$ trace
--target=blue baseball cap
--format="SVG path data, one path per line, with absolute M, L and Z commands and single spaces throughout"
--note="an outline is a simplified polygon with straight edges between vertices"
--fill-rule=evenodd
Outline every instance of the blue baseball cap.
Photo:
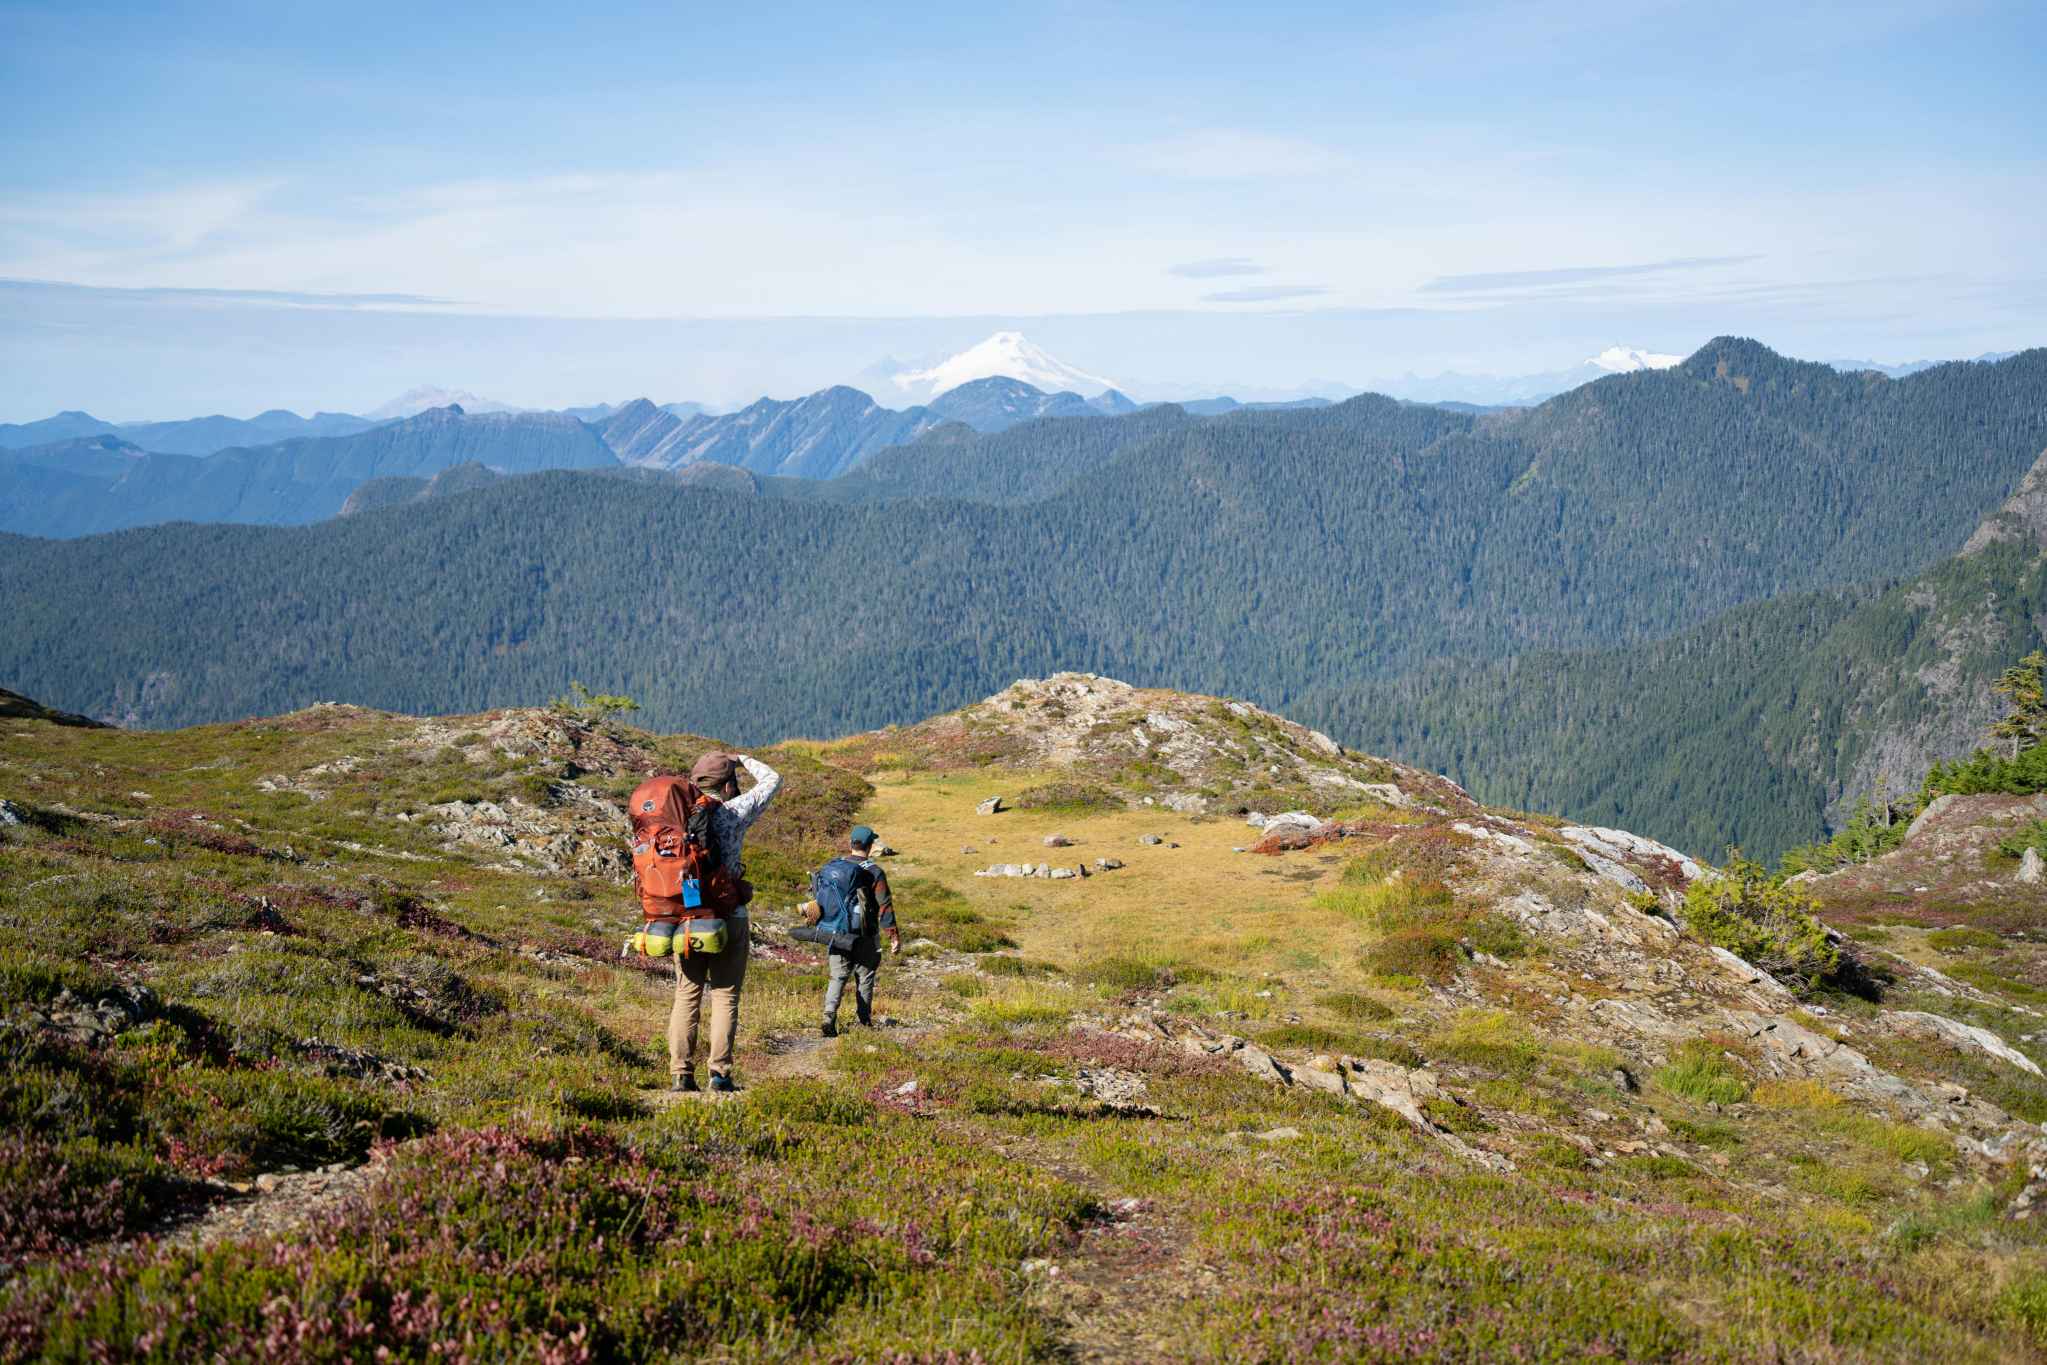
M 876 841 L 876 832 L 870 827 L 863 824 L 852 828 L 849 837 L 849 842 L 855 846 L 864 847 L 870 846 Z

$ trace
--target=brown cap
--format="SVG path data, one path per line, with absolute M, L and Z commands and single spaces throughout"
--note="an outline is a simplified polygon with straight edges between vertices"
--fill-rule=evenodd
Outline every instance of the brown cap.
M 712 750 L 701 756 L 691 770 L 690 779 L 700 790 L 723 799 L 738 795 L 737 764 L 733 755 Z

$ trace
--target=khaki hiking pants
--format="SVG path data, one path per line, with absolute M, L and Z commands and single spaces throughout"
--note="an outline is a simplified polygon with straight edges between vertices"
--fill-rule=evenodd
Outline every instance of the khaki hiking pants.
M 728 942 L 723 952 L 675 958 L 676 986 L 667 1035 L 672 1075 L 694 1072 L 699 1021 L 708 995 L 708 1071 L 714 1075 L 730 1074 L 739 1014 L 739 1003 L 750 952 L 750 920 L 744 916 L 728 919 Z

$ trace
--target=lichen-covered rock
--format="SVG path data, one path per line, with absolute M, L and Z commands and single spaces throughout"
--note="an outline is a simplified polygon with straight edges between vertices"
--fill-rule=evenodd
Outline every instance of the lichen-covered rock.
M 1962 1047 L 1977 1050 L 2036 1076 L 2043 1076 L 2042 1068 L 2030 1058 L 2009 1045 L 1989 1030 L 1930 1013 L 1918 1011 L 1888 1011 L 1881 1017 L 1896 1030 L 1935 1037 Z

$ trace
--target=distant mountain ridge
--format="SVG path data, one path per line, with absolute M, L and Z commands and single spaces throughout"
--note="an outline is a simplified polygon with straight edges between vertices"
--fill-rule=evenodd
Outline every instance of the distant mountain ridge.
M 1113 390 L 1091 401 L 1069 392 L 1047 394 L 1021 380 L 998 376 L 970 382 L 944 393 L 928 405 L 901 410 L 885 408 L 863 391 L 840 385 L 794 400 L 762 399 L 733 414 L 680 416 L 641 398 L 596 423 L 594 428 L 623 463 L 671 470 L 702 460 L 734 465 L 757 474 L 824 480 L 848 473 L 878 451 L 912 443 L 928 431 L 953 421 L 986 433 L 1045 417 L 1095 417 L 1134 410 L 1135 404 Z
M 692 402 L 657 406 L 648 399 L 558 413 L 472 412 L 454 404 L 383 424 L 335 413 L 308 420 L 277 411 L 244 421 L 222 418 L 118 427 L 76 412 L 10 429 L 13 439 L 56 434 L 50 441 L 0 450 L 0 529 L 35 535 L 82 535 L 175 519 L 291 524 L 339 514 L 361 485 L 384 479 L 426 480 L 452 465 L 475 461 L 506 474 L 624 464 L 687 474 L 687 483 L 751 491 L 753 475 L 825 480 L 845 473 L 879 450 L 911 443 L 926 432 L 956 422 L 986 433 L 1046 417 L 1091 418 L 1134 411 L 1136 404 L 1113 390 L 1089 400 L 1068 392 L 1046 394 L 1016 379 L 993 377 L 961 385 L 928 405 L 899 411 L 882 407 L 868 394 L 842 386 L 788 401 L 763 399 L 737 412 L 713 415 Z M 306 445 L 307 435 L 216 448 L 214 443 L 242 433 L 321 430 L 354 445 Z M 353 510 L 382 504 L 392 488 L 370 488 Z M 720 479 L 704 466 L 715 463 L 746 471 L 746 480 Z M 149 440 L 194 448 L 192 455 L 151 447 Z
M 82 412 L 67 412 L 31 423 L 0 425 L 0 449 L 19 449 L 99 435 L 115 436 L 147 451 L 169 454 L 208 454 L 237 445 L 259 445 L 303 436 L 334 436 L 354 434 L 378 424 L 373 420 L 348 414 L 320 412 L 307 419 L 285 410 L 271 410 L 245 420 L 217 415 L 166 422 L 108 423 Z
M 202 457 L 146 452 L 106 435 L 0 454 L 0 529 L 38 535 L 78 536 L 176 520 L 294 524 L 334 517 L 361 484 L 391 476 L 430 477 L 452 466 L 476 460 L 508 474 L 616 465 L 617 461 L 593 431 L 571 417 L 548 414 L 471 414 L 450 406 L 346 436 L 298 438 L 259 447 L 233 448 Z

